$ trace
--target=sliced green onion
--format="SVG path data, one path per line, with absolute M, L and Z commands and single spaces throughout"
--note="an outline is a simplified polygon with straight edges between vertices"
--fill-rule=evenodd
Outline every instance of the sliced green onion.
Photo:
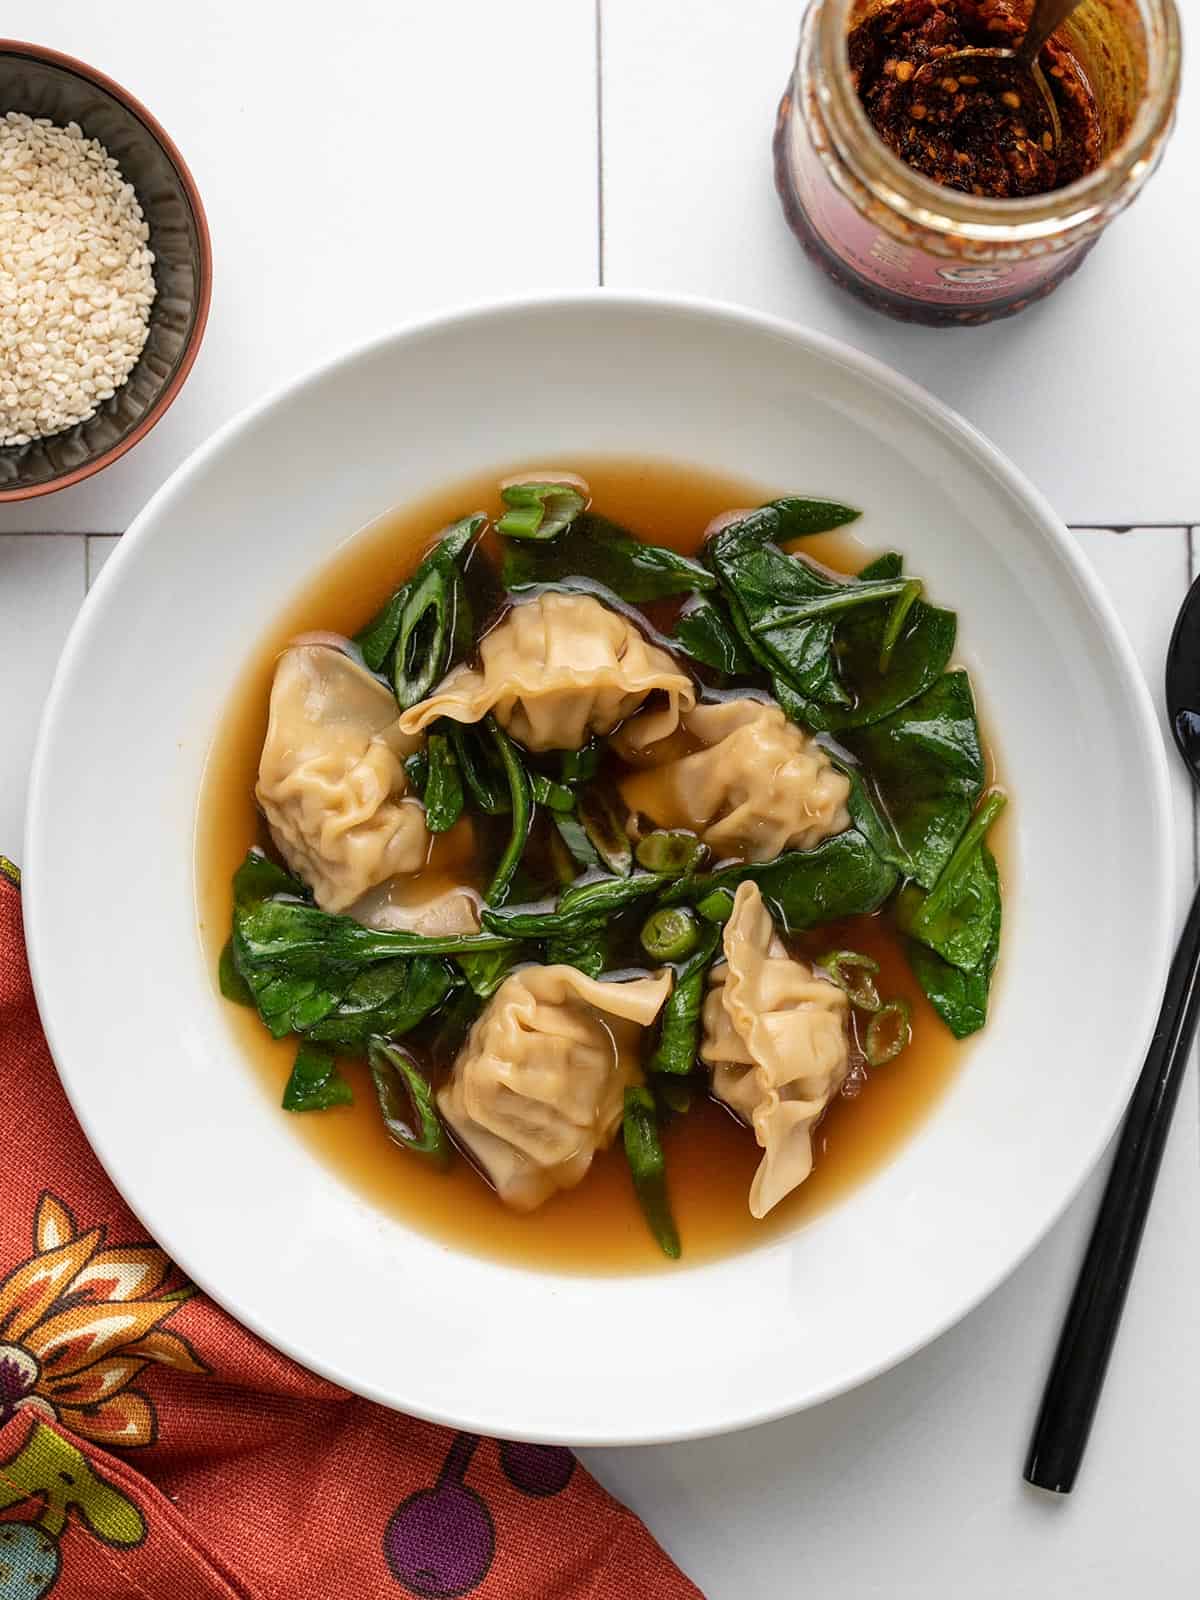
M 554 813 L 552 818 L 555 830 L 551 843 L 561 845 L 569 854 L 573 863 L 572 869 L 564 876 L 557 872 L 561 887 L 571 883 L 579 874 L 579 869 L 590 870 L 602 866 L 601 858 L 593 846 L 584 826 L 574 814 L 569 815 Z M 555 857 L 556 873 L 559 858 Z
M 593 786 L 581 791 L 578 798 L 577 814 L 593 847 L 609 871 L 620 877 L 628 877 L 633 867 L 633 850 L 622 821 L 613 804 L 600 788 Z
M 438 1166 L 447 1166 L 450 1156 L 449 1140 L 437 1111 L 432 1088 L 408 1052 L 377 1038 L 369 1046 L 368 1058 L 381 1114 L 388 1135 L 398 1145 Z
M 424 791 L 427 827 L 432 834 L 447 832 L 460 818 L 464 805 L 464 795 L 459 766 L 452 747 L 445 734 L 435 732 L 430 734 L 427 742 L 428 776 Z
M 682 875 L 695 871 L 702 862 L 708 849 L 696 835 L 685 830 L 654 830 L 638 843 L 635 853 L 638 864 L 648 870 L 673 875 Z
M 508 485 L 501 490 L 501 498 L 508 509 L 496 523 L 497 531 L 510 538 L 548 540 L 562 533 L 586 507 L 586 495 L 571 483 L 534 481 Z
M 484 726 L 493 741 L 503 767 L 508 785 L 512 823 L 510 837 L 485 896 L 488 906 L 498 907 L 503 905 L 510 891 L 514 876 L 526 846 L 532 822 L 534 806 L 529 778 L 514 746 L 492 714 L 485 717 Z
M 410 580 L 391 596 L 382 609 L 355 638 L 367 666 L 374 672 L 383 672 L 395 648 L 414 596 L 430 571 L 438 571 L 445 579 L 458 578 L 460 559 L 472 541 L 486 527 L 487 517 L 478 513 L 462 519 L 443 531 Z M 459 636 L 472 630 L 460 627 L 467 606 L 457 606 L 451 635 Z
M 727 922 L 732 913 L 734 904 L 734 893 L 726 888 L 717 888 L 706 895 L 697 902 L 696 909 L 699 915 L 706 921 L 720 925 Z
M 895 600 L 889 612 L 881 641 L 879 668 L 881 674 L 886 674 L 890 666 L 891 656 L 900 638 L 911 608 L 922 593 L 923 585 L 921 580 L 911 579 L 906 581 L 902 592 Z
M 835 950 L 818 957 L 817 965 L 824 969 L 833 983 L 843 990 L 858 1009 L 873 1013 L 879 1011 L 882 1003 L 874 979 L 879 973 L 879 964 L 870 956 L 851 950 Z
M 691 954 L 700 942 L 701 934 L 696 916 L 686 906 L 657 909 L 645 922 L 640 932 L 640 942 L 647 955 L 654 961 L 681 961 Z
M 867 1028 L 863 1047 L 866 1060 L 871 1067 L 879 1067 L 895 1059 L 911 1041 L 911 1004 L 905 999 L 896 999 L 884 1006 L 873 1016 Z
M 351 1104 L 353 1099 L 351 1087 L 338 1070 L 333 1050 L 306 1041 L 301 1043 L 282 1098 L 282 1108 L 291 1112 L 303 1112 L 328 1109 L 333 1106 Z
M 679 1259 L 681 1252 L 679 1236 L 671 1211 L 666 1182 L 665 1159 L 658 1131 L 654 1097 L 648 1089 L 639 1086 L 626 1088 L 624 1095 L 623 1141 L 637 1196 L 650 1230 L 663 1253 L 672 1260 Z
M 449 663 L 457 609 L 465 600 L 457 570 L 431 566 L 417 580 L 404 603 L 393 661 L 392 680 L 396 699 L 401 709 L 407 709 L 426 697 Z
M 236 966 L 232 937 L 225 944 L 220 955 L 218 969 L 218 979 L 220 991 L 223 997 L 238 1004 L 254 1007 L 255 1002 L 252 990 Z
M 685 1076 L 695 1071 L 707 973 L 721 939 L 720 927 L 709 924 L 702 929 L 695 949 L 683 963 L 676 966 L 674 986 L 662 1010 L 658 1037 L 646 1066 L 647 1075 L 657 1084 L 659 1075 Z

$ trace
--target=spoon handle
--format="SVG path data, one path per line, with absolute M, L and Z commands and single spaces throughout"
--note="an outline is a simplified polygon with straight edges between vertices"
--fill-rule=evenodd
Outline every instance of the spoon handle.
M 1083 1456 L 1131 1280 L 1160 1165 L 1163 1150 L 1200 1011 L 1200 891 L 1198 887 L 1171 966 L 1157 1026 L 1129 1108 L 1112 1167 L 1047 1382 L 1023 1475 L 1032 1485 L 1061 1493 L 1071 1490 Z
M 1082 0 L 1035 0 L 1034 8 L 1026 31 L 1015 51 L 1016 57 L 1029 66 L 1036 60 L 1046 42 L 1054 31 L 1080 4 Z

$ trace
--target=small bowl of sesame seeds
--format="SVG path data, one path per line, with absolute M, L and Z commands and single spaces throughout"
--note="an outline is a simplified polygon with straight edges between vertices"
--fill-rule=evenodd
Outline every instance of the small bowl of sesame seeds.
M 133 96 L 104 75 L 66 55 L 28 43 L 0 39 L 0 503 L 59 490 L 102 469 L 130 449 L 165 413 L 187 378 L 204 333 L 211 291 L 211 246 L 203 207 L 187 166 L 161 125 Z

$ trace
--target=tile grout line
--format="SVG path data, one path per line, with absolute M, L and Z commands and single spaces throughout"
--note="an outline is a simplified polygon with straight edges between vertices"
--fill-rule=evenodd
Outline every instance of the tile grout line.
M 603 287 L 605 282 L 604 177 L 603 47 L 602 0 L 594 0 L 596 65 L 595 87 L 597 135 L 597 186 L 596 190 L 598 235 L 597 242 L 597 270 L 598 286 Z

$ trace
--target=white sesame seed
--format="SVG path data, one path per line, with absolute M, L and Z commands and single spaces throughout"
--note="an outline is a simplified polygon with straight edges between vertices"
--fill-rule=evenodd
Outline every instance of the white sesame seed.
M 126 381 L 144 347 L 155 291 L 148 228 L 135 193 L 105 149 L 73 123 L 59 128 L 47 119 L 10 112 L 0 118 L 0 411 L 0 445 L 22 445 L 85 420 Z

